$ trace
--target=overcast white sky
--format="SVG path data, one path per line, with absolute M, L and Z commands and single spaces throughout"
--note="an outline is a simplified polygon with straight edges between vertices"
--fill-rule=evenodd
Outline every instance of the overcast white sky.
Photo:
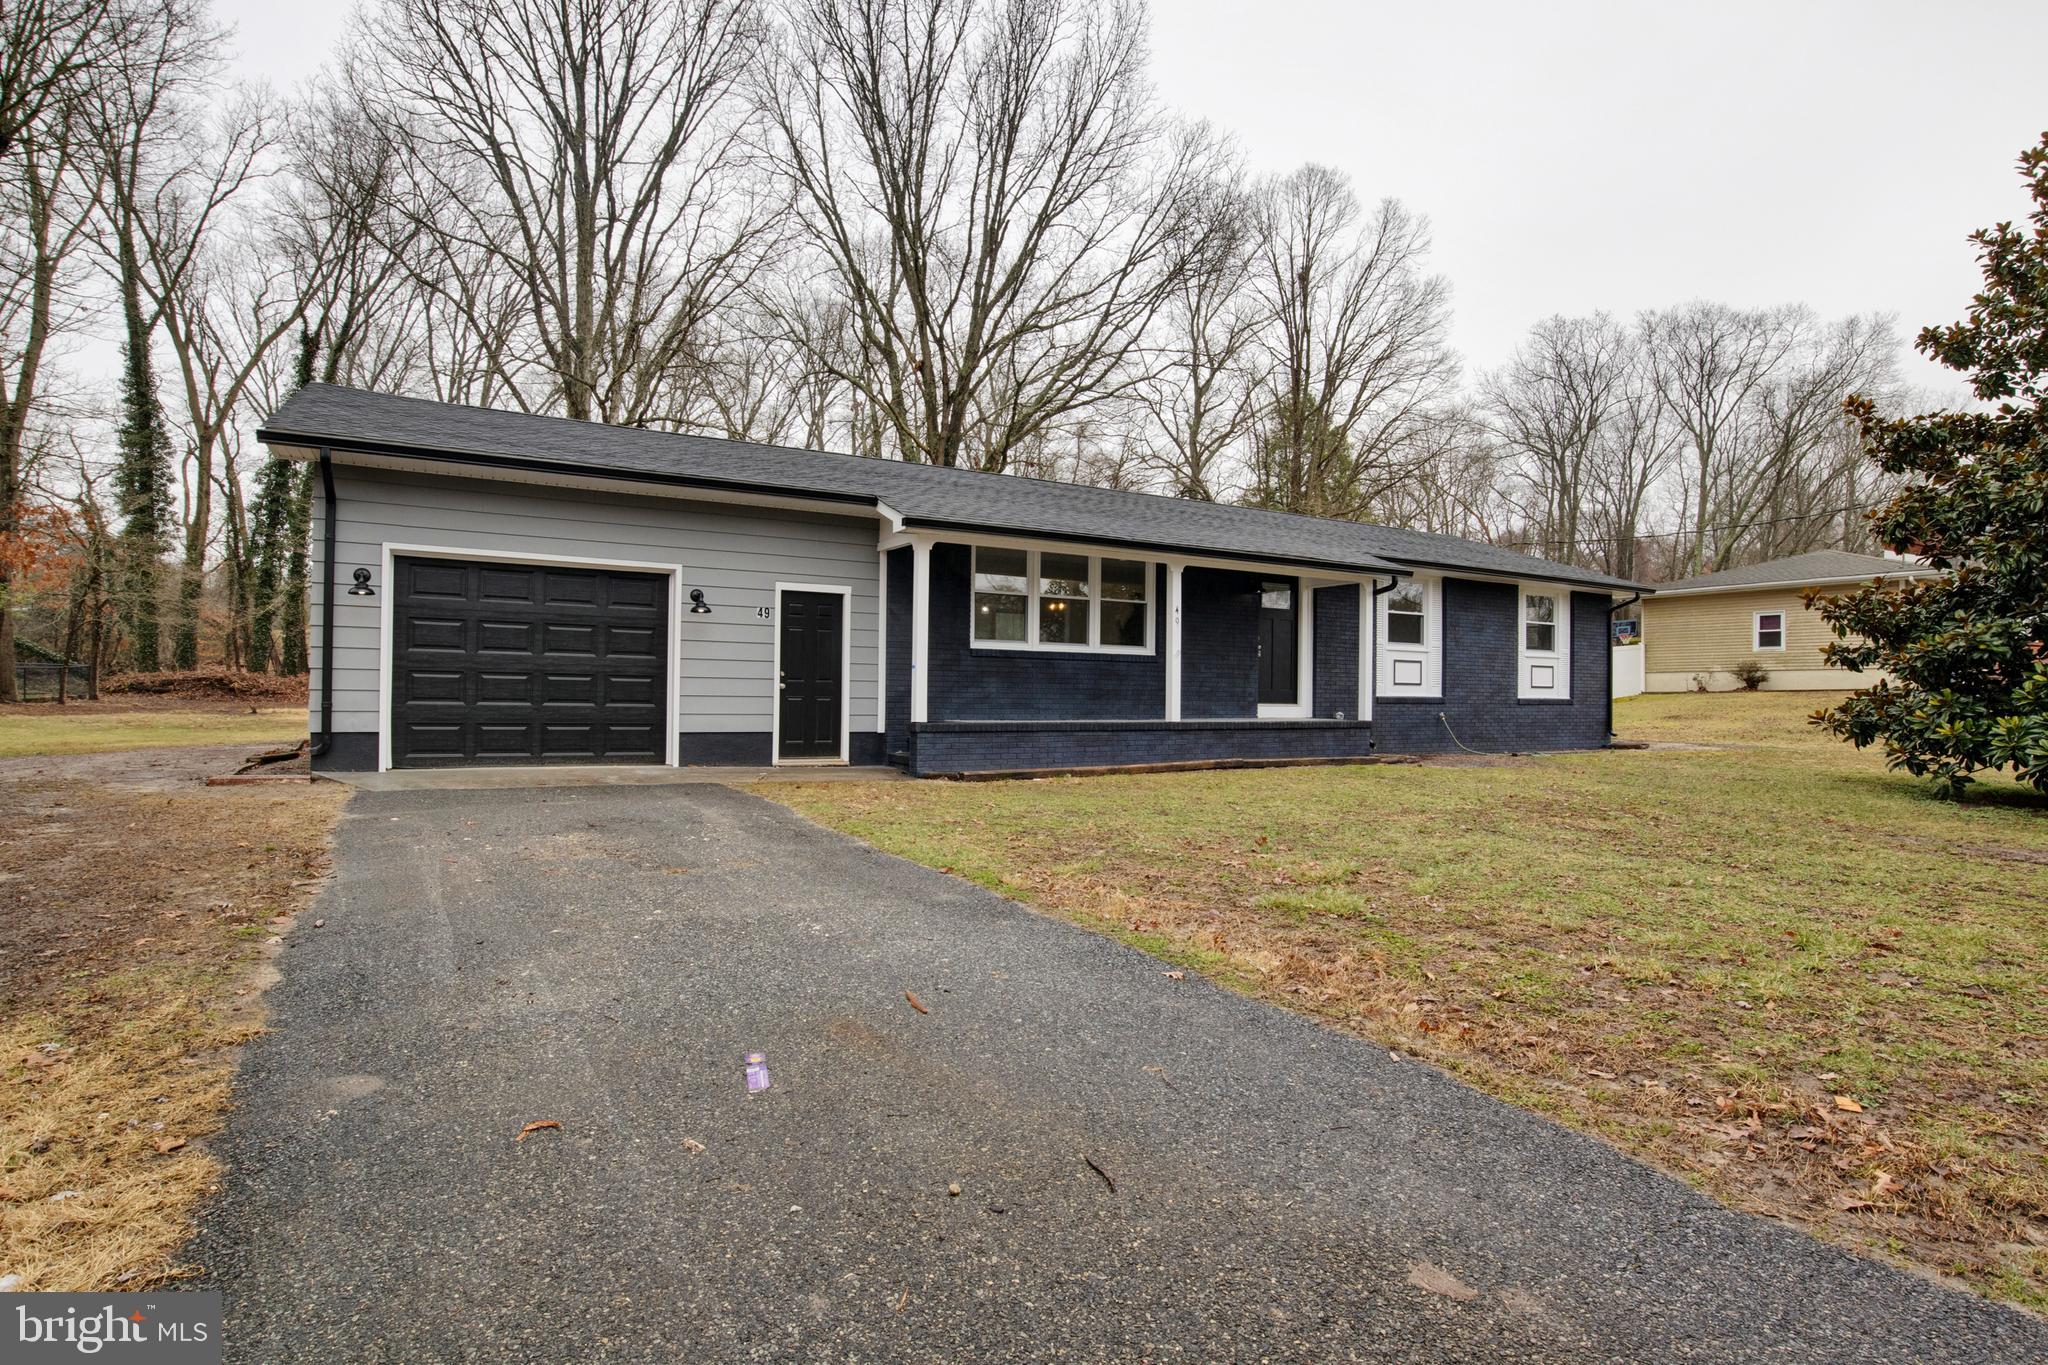
M 1366 199 L 1394 195 L 1433 221 L 1435 266 L 1455 288 L 1455 341 L 1473 368 L 1497 365 L 1531 323 L 1552 313 L 1631 312 L 1700 296 L 1745 305 L 1804 300 L 1823 313 L 1895 312 L 1903 335 L 1962 316 L 1977 281 L 1967 233 L 2026 210 L 2014 160 L 2048 125 L 2048 4 L 2040 0 L 1696 0 L 1692 3 L 1348 3 L 1344 0 L 1154 0 L 1154 76 L 1171 104 L 1236 133 L 1257 169 L 1284 170 L 1311 159 L 1347 170 Z M 217 0 L 219 15 L 239 28 L 240 69 L 287 88 L 317 68 L 347 21 L 349 5 Z M 1948 393 L 1960 389 L 1951 373 L 1911 357 L 1907 379 Z

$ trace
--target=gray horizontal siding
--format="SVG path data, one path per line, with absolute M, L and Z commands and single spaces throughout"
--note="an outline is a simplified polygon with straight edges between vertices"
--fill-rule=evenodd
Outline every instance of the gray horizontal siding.
M 772 728 L 774 623 L 755 616 L 756 608 L 772 606 L 777 581 L 845 585 L 852 588 L 850 728 L 856 733 L 877 729 L 879 628 L 876 529 L 872 521 L 763 509 L 336 466 L 335 728 L 339 733 L 376 731 L 383 661 L 379 658 L 384 546 L 411 545 L 473 555 L 543 555 L 681 567 L 680 592 L 703 588 L 713 615 L 681 614 L 681 704 L 673 724 L 683 732 L 756 733 Z M 310 606 L 315 726 L 322 672 L 319 590 Z M 350 599 L 343 591 L 357 566 L 370 568 L 379 597 Z M 314 584 L 323 547 L 322 503 L 315 497 Z

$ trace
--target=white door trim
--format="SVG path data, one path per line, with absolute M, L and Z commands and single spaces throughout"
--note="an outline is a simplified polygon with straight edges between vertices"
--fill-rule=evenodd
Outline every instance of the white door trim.
M 388 542 L 381 544 L 381 578 L 379 616 L 379 691 L 378 772 L 389 771 L 392 766 L 392 678 L 394 662 L 392 651 L 395 604 L 395 560 L 398 556 L 462 561 L 586 567 L 665 575 L 668 579 L 669 646 L 666 667 L 668 685 L 665 766 L 679 766 L 681 617 L 681 564 L 524 553 L 475 548 Z
M 771 735 L 771 766 L 819 766 L 848 765 L 850 749 L 851 631 L 853 589 L 850 585 L 776 581 L 774 588 L 774 618 L 771 623 L 773 639 L 770 685 Z M 838 595 L 842 598 L 840 738 L 839 753 L 836 759 L 783 759 L 780 753 L 781 652 L 782 595 L 791 591 Z

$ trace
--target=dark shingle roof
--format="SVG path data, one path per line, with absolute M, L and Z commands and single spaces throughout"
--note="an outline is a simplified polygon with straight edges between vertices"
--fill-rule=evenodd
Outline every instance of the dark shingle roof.
M 1024 534 L 1363 571 L 1408 567 L 1446 568 L 1613 588 L 1634 588 L 1629 582 L 1456 537 L 1048 481 L 539 416 L 314 384 L 297 390 L 257 434 L 266 443 L 303 447 L 318 446 L 462 463 L 580 472 L 865 504 L 886 503 L 911 526 Z
M 1908 575 L 1926 575 L 1935 571 L 1908 561 L 1834 550 L 1824 550 L 1753 564 L 1658 585 L 1658 593 L 1859 580 Z

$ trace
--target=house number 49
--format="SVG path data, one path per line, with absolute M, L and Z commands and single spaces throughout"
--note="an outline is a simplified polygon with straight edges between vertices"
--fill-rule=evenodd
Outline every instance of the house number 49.
M 765 620 L 771 620 L 773 615 L 773 610 L 772 606 L 761 606 L 756 608 L 755 613 L 758 619 Z

